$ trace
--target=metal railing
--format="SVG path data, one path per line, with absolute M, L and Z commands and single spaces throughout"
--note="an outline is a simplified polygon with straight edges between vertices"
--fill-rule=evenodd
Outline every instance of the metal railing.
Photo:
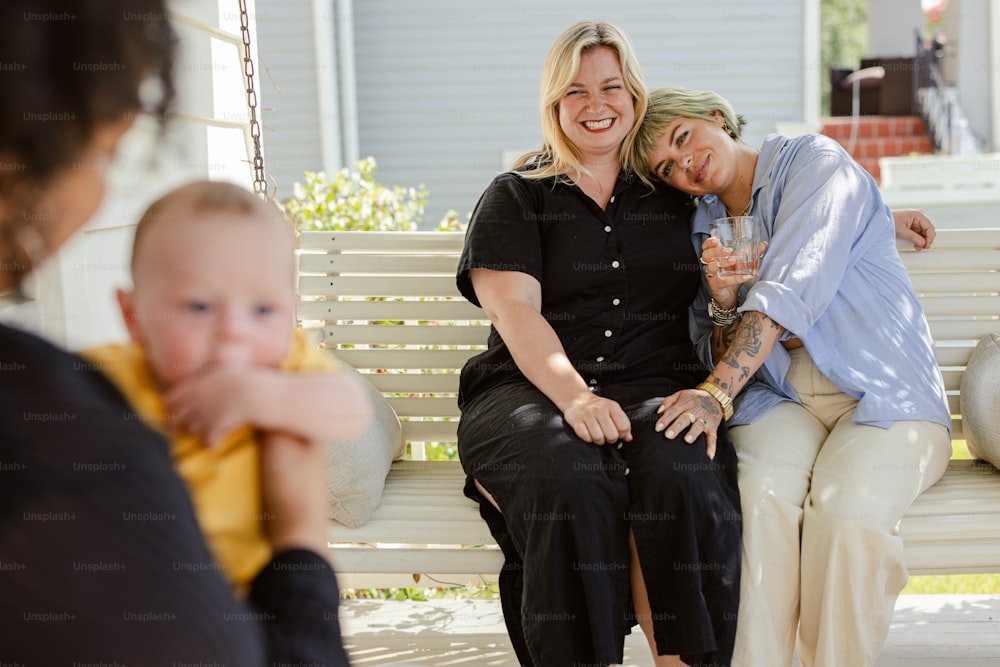
M 916 54 L 914 60 L 914 105 L 925 123 L 936 153 L 963 155 L 979 153 L 985 149 L 987 142 L 972 129 L 960 104 L 955 90 L 946 86 L 939 62 L 941 50 L 927 46 L 919 31 L 915 31 Z

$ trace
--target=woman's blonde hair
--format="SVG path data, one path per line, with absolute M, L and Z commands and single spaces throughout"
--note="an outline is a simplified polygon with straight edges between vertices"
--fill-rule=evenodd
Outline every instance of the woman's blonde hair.
M 616 52 L 622 71 L 625 87 L 632 96 L 635 118 L 640 119 L 645 112 L 647 96 L 638 60 L 630 41 L 621 29 L 609 22 L 586 20 L 572 25 L 556 39 L 547 56 L 541 82 L 540 105 L 543 142 L 542 149 L 524 154 L 516 162 L 513 168 L 528 167 L 520 175 L 529 178 L 555 177 L 569 180 L 568 173 L 591 174 L 582 163 L 582 157 L 578 149 L 566 136 L 559 123 L 559 102 L 578 73 L 582 54 L 597 47 L 607 47 Z M 634 123 L 623 144 L 628 146 L 638 129 L 638 123 Z M 627 165 L 623 158 L 621 166 Z
M 656 179 L 649 169 L 649 157 L 653 151 L 660 136 L 669 125 L 679 117 L 713 120 L 712 111 L 718 111 L 722 116 L 726 133 L 736 141 L 741 140 L 742 128 L 747 124 L 743 116 L 737 114 L 730 103 L 720 95 L 711 91 L 702 91 L 679 87 L 664 87 L 649 91 L 647 107 L 632 141 L 626 143 L 623 155 L 626 165 L 636 172 L 646 183 L 651 184 Z

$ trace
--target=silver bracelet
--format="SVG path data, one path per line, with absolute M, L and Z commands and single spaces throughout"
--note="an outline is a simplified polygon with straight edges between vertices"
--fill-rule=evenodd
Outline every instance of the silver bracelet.
M 727 327 L 740 319 L 741 315 L 738 311 L 739 304 L 729 308 L 723 308 L 712 298 L 708 305 L 708 313 L 714 325 L 722 327 Z

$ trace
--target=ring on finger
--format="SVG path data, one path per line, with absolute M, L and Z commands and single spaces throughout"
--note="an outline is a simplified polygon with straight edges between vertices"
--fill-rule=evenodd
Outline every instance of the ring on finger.
M 683 413 L 685 415 L 690 419 L 690 423 L 694 423 L 697 421 L 697 417 L 691 412 L 687 412 Z
M 706 266 L 711 263 L 710 262 L 705 260 L 703 257 L 699 257 L 699 260 L 701 264 Z
M 703 426 L 703 428 L 707 428 L 707 420 L 703 418 L 700 420 Z
M 706 271 L 706 274 L 705 274 L 707 278 L 713 278 L 715 277 L 715 273 L 710 273 Z

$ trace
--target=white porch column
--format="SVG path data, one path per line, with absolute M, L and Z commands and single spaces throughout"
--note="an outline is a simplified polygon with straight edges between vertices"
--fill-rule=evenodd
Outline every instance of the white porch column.
M 989 54 L 988 59 L 991 121 L 990 126 L 991 133 L 990 135 L 989 150 L 1000 153 L 1000 0 L 991 0 L 989 7 L 989 24 L 988 34 Z
M 997 122 L 997 96 L 1000 62 L 997 55 L 1000 50 L 996 42 L 1000 37 L 996 27 L 999 0 L 950 0 L 946 14 L 947 52 L 952 57 L 954 66 L 954 84 L 963 110 L 973 131 L 978 135 L 987 139 L 987 146 L 998 143 L 994 127 Z

